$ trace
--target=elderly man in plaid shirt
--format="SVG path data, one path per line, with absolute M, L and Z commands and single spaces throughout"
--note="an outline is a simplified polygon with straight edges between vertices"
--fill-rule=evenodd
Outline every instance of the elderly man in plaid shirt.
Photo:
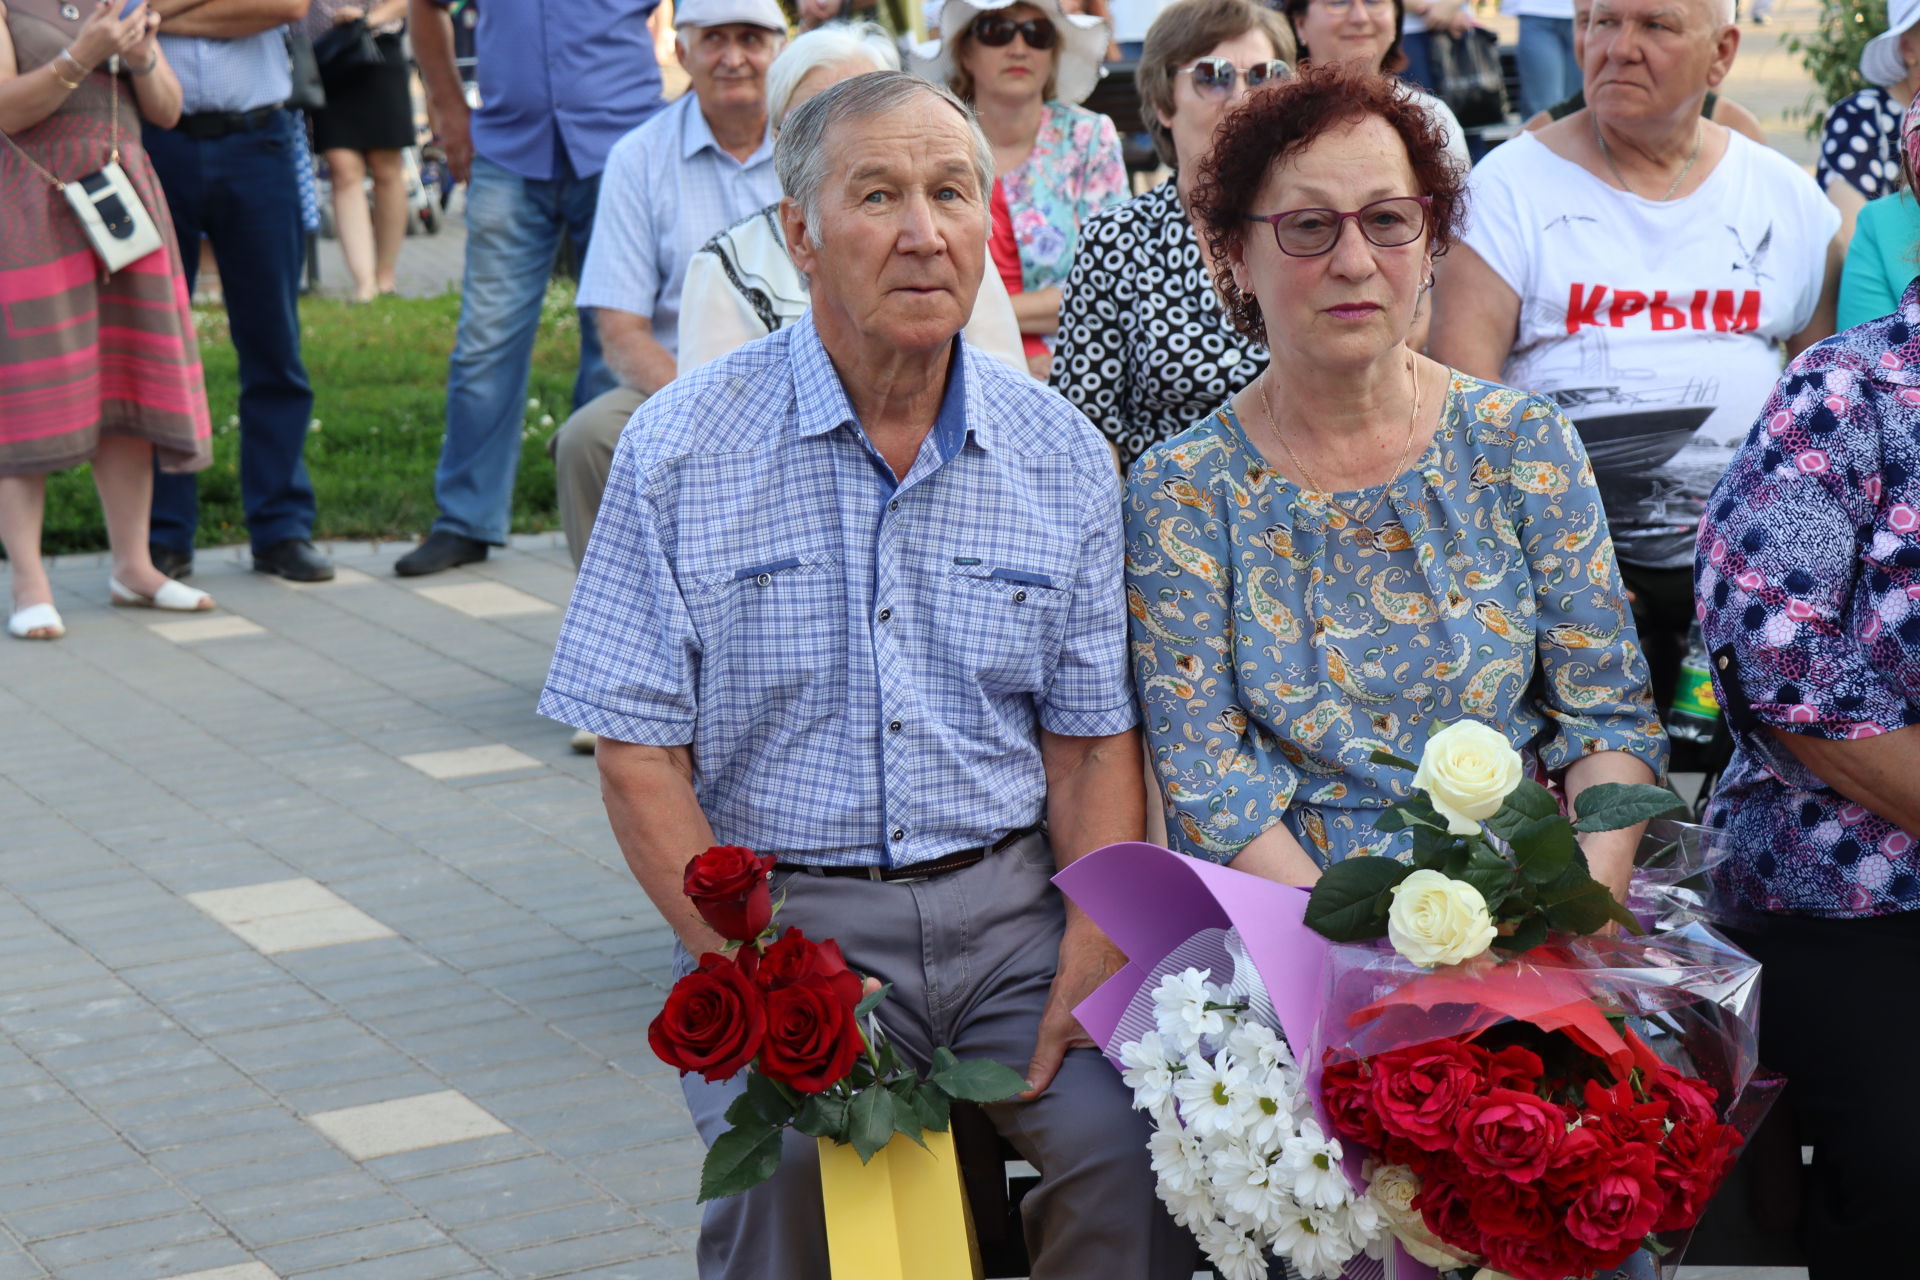
M 1042 1177 L 1025 1204 L 1033 1277 L 1190 1277 L 1195 1246 L 1156 1203 L 1143 1120 L 1070 1011 L 1124 960 L 1048 883 L 1055 869 L 1104 844 L 1141 837 L 1145 802 L 1126 659 L 1119 493 L 1108 450 L 1076 409 L 960 340 L 986 255 L 992 152 L 966 109 L 942 87 L 884 71 L 840 83 L 790 116 L 776 149 L 789 250 L 812 284 L 812 310 L 798 322 L 673 382 L 647 401 L 623 436 L 539 710 L 597 733 L 608 814 L 633 872 L 678 936 L 677 971 L 720 944 L 681 892 L 683 866 L 709 845 L 729 842 L 776 854 L 784 922 L 839 941 L 851 966 L 894 987 L 880 1014 L 902 1051 L 925 1060 L 938 1043 L 1025 1070 L 1030 1091 L 987 1111 Z M 815 1280 L 828 1272 L 814 1142 L 791 1133 L 775 1180 L 707 1207 L 698 1254 L 702 1278 Z M 703 1139 L 714 1140 L 739 1083 L 709 1085 L 693 1076 L 682 1087 Z

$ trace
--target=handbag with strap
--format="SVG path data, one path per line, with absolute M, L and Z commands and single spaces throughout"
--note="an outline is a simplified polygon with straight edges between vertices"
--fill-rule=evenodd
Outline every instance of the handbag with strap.
M 1452 110 L 1463 129 L 1469 130 L 1501 124 L 1507 120 L 1508 107 L 1496 36 L 1492 31 L 1476 26 L 1459 35 L 1437 30 L 1429 30 L 1429 54 L 1434 94 Z
M 323 72 L 335 75 L 383 64 L 384 59 L 364 18 L 356 18 L 332 27 L 313 41 L 314 57 Z
M 38 163 L 9 135 L 1 134 L 23 161 L 66 197 L 92 247 L 101 260 L 108 275 L 163 248 L 164 240 L 151 214 L 119 163 L 118 130 L 119 85 L 110 83 L 111 103 L 110 159 L 102 168 L 69 181 L 62 181 Z M 118 55 L 110 60 L 110 76 L 118 76 Z
M 325 91 L 312 43 L 304 34 L 296 33 L 290 28 L 283 28 L 283 36 L 289 60 L 291 89 L 284 105 L 291 109 L 314 112 L 324 109 L 327 104 Z

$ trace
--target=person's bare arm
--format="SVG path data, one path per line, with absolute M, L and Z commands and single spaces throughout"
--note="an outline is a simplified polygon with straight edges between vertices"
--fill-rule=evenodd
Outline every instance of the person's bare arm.
M 650 395 L 656 393 L 676 376 L 677 364 L 675 356 L 664 348 L 653 335 L 650 317 L 610 308 L 594 308 L 594 315 L 605 361 L 623 385 Z
M 1593 878 L 1606 886 L 1616 899 L 1624 903 L 1633 869 L 1635 855 L 1646 823 L 1613 831 L 1581 834 L 1578 839 Z M 1652 769 L 1643 761 L 1627 752 L 1614 750 L 1586 755 L 1569 766 L 1564 773 L 1564 787 L 1570 809 L 1584 790 L 1599 783 L 1653 783 L 1655 779 Z
M 1146 825 L 1143 768 L 1138 732 L 1132 729 L 1106 737 L 1073 737 L 1041 731 L 1041 748 L 1048 789 L 1047 812 L 1049 836 L 1056 865 L 1063 868 L 1090 852 L 1111 843 L 1141 840 Z M 1036 1097 L 1050 1085 L 1068 1049 L 1095 1046 L 1073 1014 L 1073 1008 L 1127 962 L 1125 956 L 1076 905 L 1068 901 L 1057 970 L 1039 1026 L 1035 1049 L 1026 1073 L 1029 1089 L 1022 1098 Z
M 156 37 L 161 18 L 149 10 L 146 16 L 146 33 L 123 58 L 123 63 L 132 72 L 131 83 L 137 105 L 143 119 L 160 128 L 172 128 L 177 124 L 182 111 L 183 97 L 181 86 Z
M 1824 192 L 1841 214 L 1842 220 L 1838 234 L 1843 251 L 1852 238 L 1858 214 L 1869 200 L 1842 177 L 1835 177 L 1828 182 Z
M 165 0 L 156 0 L 154 6 L 163 16 L 162 30 L 166 35 L 226 39 L 243 38 L 302 20 L 309 9 L 309 0 L 195 0 L 191 3 L 169 3 Z
M 411 42 L 427 95 L 430 125 L 446 155 L 449 169 L 457 182 L 469 181 L 472 155 L 469 110 L 456 66 L 452 21 L 445 7 L 430 0 L 410 0 L 408 13 Z
M 370 27 L 380 27 L 406 16 L 410 0 L 383 0 L 373 6 L 366 16 L 366 21 Z
M 1834 740 L 1767 727 L 1763 729 L 1822 781 L 1848 799 L 1858 804 L 1920 838 L 1920 790 L 1914 783 L 1920 776 L 1920 725 L 1867 738 Z
M 1434 264 L 1435 286 L 1431 293 L 1433 310 L 1428 347 L 1432 359 L 1484 380 L 1499 381 L 1517 335 L 1520 306 L 1519 296 L 1471 247 L 1458 242 Z
M 1059 329 L 1060 312 L 1063 298 L 1062 291 L 1057 285 L 1043 289 L 1012 294 L 1011 299 L 1020 332 L 1024 334 L 1043 335 L 1055 333 Z
M 1838 233 L 1828 245 L 1824 266 L 1824 275 L 1819 300 L 1806 326 L 1787 341 L 1786 348 L 1789 360 L 1813 345 L 1836 332 L 1839 282 L 1844 269 L 1847 241 Z
M 67 56 L 58 57 L 23 75 L 19 73 L 15 48 L 5 24 L 6 8 L 0 3 L 0 132 L 17 133 L 36 125 L 60 109 L 73 91 L 72 82 L 84 76 L 116 54 L 128 54 L 152 39 L 146 29 L 147 14 L 139 12 L 124 21 L 118 17 L 119 2 L 108 0 L 91 5 L 84 23 L 67 46 Z M 136 65 L 147 65 L 144 51 L 134 60 Z
M 714 844 L 711 828 L 695 797 L 693 752 L 688 746 L 662 747 L 631 744 L 601 737 L 595 751 L 604 803 L 617 841 L 632 873 L 667 923 L 693 956 L 723 948 L 725 941 L 704 922 L 682 888 L 686 863 Z
M 1321 870 L 1283 821 L 1276 823 L 1251 841 L 1227 864 L 1235 869 L 1281 883 L 1301 887 L 1311 887 L 1320 878 Z
M 1754 113 L 1737 103 L 1721 96 L 1716 102 L 1712 117 L 1713 121 L 1741 134 L 1762 145 L 1769 145 L 1766 133 Z

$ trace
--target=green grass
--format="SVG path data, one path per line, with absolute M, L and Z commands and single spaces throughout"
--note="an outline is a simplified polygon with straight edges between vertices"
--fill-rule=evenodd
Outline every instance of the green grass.
M 433 479 L 443 433 L 446 374 L 459 311 L 458 294 L 425 299 L 382 298 L 361 307 L 318 297 L 302 301 L 303 354 L 315 395 L 314 424 L 305 453 L 317 498 L 316 539 L 411 539 L 424 535 L 434 518 Z M 555 283 L 545 300 L 529 385 L 521 459 L 513 496 L 512 529 L 533 533 L 558 527 L 553 471 L 545 442 L 569 411 L 578 355 L 578 320 L 571 283 Z M 200 474 L 200 546 L 246 542 L 238 475 L 237 364 L 223 308 L 202 306 L 195 308 L 214 434 L 214 463 Z M 88 467 L 49 476 L 43 548 L 51 555 L 105 549 L 104 526 Z

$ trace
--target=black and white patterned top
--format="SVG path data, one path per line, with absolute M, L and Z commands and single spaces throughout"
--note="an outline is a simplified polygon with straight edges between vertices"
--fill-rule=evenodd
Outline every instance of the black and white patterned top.
M 1171 179 L 1146 194 L 1099 212 L 1082 225 L 1074 262 L 1066 283 L 1050 382 L 1117 446 L 1123 467 L 1151 445 L 1184 430 L 1252 381 L 1267 364 L 1267 351 L 1230 327 L 1204 269 L 1197 237 L 1179 201 L 1175 183 Z
M 1901 124 L 1905 106 L 1883 88 L 1869 87 L 1845 97 L 1830 110 L 1825 125 L 1815 179 L 1824 193 L 1835 177 L 1842 178 L 1869 201 L 1892 192 L 1898 187 L 1901 170 Z

